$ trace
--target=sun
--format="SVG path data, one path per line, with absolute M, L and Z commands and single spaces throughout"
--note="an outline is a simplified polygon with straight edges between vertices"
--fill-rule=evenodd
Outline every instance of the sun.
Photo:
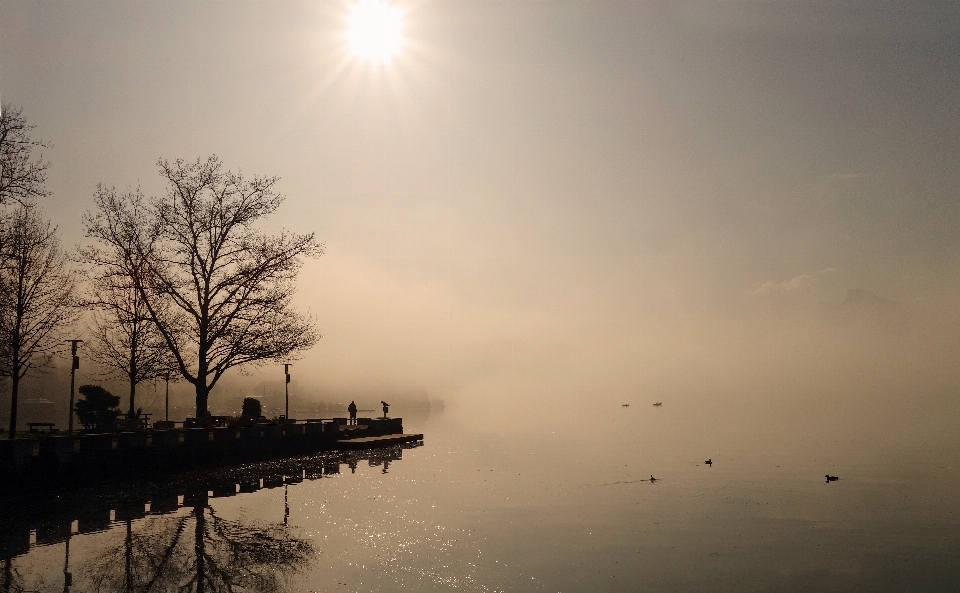
M 363 0 L 353 6 L 348 17 L 347 39 L 351 52 L 360 58 L 373 62 L 384 62 L 389 60 L 399 52 L 403 44 L 402 24 L 403 26 L 403 14 L 398 7 L 377 0 Z

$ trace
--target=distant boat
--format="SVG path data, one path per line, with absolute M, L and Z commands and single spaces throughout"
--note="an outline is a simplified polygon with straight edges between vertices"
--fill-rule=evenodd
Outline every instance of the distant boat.
M 629 407 L 630 404 L 628 403 L 624 404 L 622 404 L 622 407 Z
M 656 407 L 662 406 L 662 402 L 657 402 L 652 405 L 654 406 L 658 406 Z
M 704 463 L 711 466 L 712 468 L 712 458 L 707 460 Z
M 651 473 L 650 478 L 650 482 L 652 483 L 656 481 L 656 479 Z
M 828 474 L 826 475 L 825 475 L 827 483 L 828 482 L 840 480 L 838 476 L 832 476 Z

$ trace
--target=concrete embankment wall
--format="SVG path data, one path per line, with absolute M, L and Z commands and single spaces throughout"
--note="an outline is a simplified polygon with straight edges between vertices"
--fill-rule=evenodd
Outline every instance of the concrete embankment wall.
M 81 435 L 73 436 L 44 435 L 34 439 L 0 440 L 0 496 L 14 494 L 33 488 L 50 486 L 64 483 L 75 484 L 95 483 L 106 478 L 155 473 L 171 473 L 334 450 L 342 443 L 358 438 L 402 433 L 402 418 L 368 420 L 364 426 L 348 427 L 336 422 L 313 422 L 242 427 L 195 428 Z

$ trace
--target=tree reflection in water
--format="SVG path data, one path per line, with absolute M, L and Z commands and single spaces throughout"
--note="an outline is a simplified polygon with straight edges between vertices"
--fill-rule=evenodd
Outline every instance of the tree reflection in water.
M 194 502 L 190 514 L 178 517 L 158 517 L 146 519 L 135 534 L 129 527 L 124 543 L 105 551 L 85 569 L 97 592 L 160 592 L 209 593 L 246 591 L 268 593 L 282 590 L 284 577 L 302 570 L 313 555 L 313 545 L 308 541 L 294 537 L 288 527 L 282 524 L 263 524 L 229 520 L 218 517 L 203 495 Z
M 23 583 L 18 571 L 13 566 L 10 558 L 3 559 L 3 575 L 0 581 L 0 592 L 5 593 L 24 593 Z
M 290 517 L 287 489 L 301 482 L 340 475 L 341 464 L 347 464 L 354 473 L 363 459 L 387 472 L 391 462 L 402 459 L 402 450 L 423 446 L 421 442 L 364 451 L 331 452 L 305 457 L 283 459 L 186 474 L 174 479 L 107 485 L 11 503 L 0 499 L 0 593 L 48 590 L 44 579 L 54 579 L 51 564 L 36 565 L 33 548 L 63 543 L 63 591 L 191 593 L 239 592 L 269 592 L 283 590 L 285 578 L 306 568 L 315 551 L 310 541 L 297 538 L 287 526 Z M 243 494 L 284 485 L 284 516 L 282 523 L 256 523 L 219 518 L 209 503 L 209 498 Z M 90 560 L 84 553 L 76 582 L 71 572 L 71 539 L 82 549 L 102 540 L 88 540 L 90 534 L 108 532 L 123 534 L 123 540 Z

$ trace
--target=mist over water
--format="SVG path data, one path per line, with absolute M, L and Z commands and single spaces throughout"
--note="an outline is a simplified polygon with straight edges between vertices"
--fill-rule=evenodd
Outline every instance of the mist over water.
M 645 396 L 618 403 L 600 397 L 590 404 L 538 411 L 522 406 L 481 419 L 478 407 L 453 406 L 440 413 L 405 418 L 405 431 L 427 434 L 424 446 L 403 450 L 395 461 L 356 464 L 355 473 L 341 460 L 340 473 L 289 484 L 285 493 L 290 538 L 310 542 L 312 552 L 299 570 L 284 569 L 282 590 L 425 591 L 604 591 L 825 590 L 918 591 L 943 589 L 959 579 L 960 521 L 953 504 L 960 489 L 960 439 L 950 427 L 931 418 L 956 413 L 958 408 L 922 411 L 908 404 L 879 413 L 839 405 L 827 410 L 748 403 L 703 403 L 702 399 L 673 394 L 657 408 Z M 261 528 L 285 522 L 284 488 L 210 499 L 210 516 Z M 111 546 L 121 549 L 126 527 L 118 521 L 106 533 L 73 536 L 71 563 L 79 590 L 88 590 L 95 559 Z M 26 583 L 56 589 L 64 545 L 38 547 L 11 562 Z M 185 506 L 171 515 L 134 520 L 133 533 L 148 533 L 176 517 L 193 517 Z M 839 481 L 826 483 L 824 474 L 839 475 Z

